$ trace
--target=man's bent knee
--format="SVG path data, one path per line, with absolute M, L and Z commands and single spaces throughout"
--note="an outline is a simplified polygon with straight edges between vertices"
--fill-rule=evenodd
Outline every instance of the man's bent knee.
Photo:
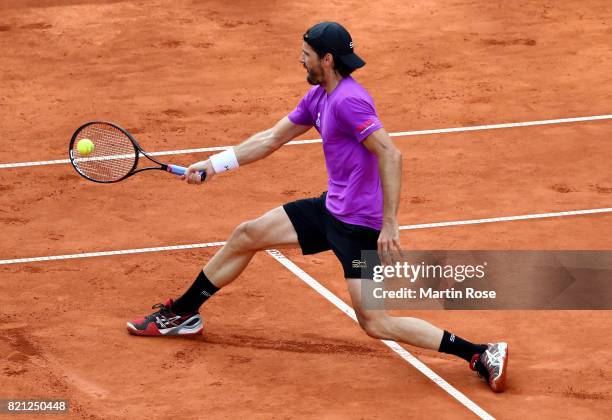
M 258 240 L 257 229 L 254 221 L 246 221 L 237 226 L 234 231 L 229 241 L 231 246 L 236 249 L 246 251 L 259 249 L 258 246 Z
M 359 323 L 361 327 L 366 333 L 370 337 L 378 339 L 391 339 L 388 326 L 388 317 L 382 317 L 378 318 L 360 318 Z
M 259 218 L 242 223 L 236 227 L 228 242 L 230 246 L 238 251 L 253 251 L 262 250 L 272 246 L 294 244 L 298 243 L 297 234 L 283 207 L 278 207 L 259 217 Z

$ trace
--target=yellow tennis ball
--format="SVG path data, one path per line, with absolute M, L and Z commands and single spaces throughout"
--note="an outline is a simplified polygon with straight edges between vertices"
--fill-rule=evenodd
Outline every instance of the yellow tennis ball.
M 94 152 L 95 147 L 93 142 L 89 139 L 84 138 L 84 139 L 79 140 L 77 144 L 77 149 L 80 155 L 83 156 L 87 156 Z

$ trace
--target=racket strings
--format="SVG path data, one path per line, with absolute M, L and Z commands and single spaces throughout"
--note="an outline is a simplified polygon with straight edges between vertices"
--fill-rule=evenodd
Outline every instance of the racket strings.
M 117 128 L 111 125 L 103 123 L 94 123 L 83 128 L 77 135 L 73 145 L 73 161 L 78 170 L 84 175 L 89 178 L 97 181 L 108 182 L 116 181 L 128 175 L 134 166 L 137 158 L 137 152 L 133 144 L 126 134 Z M 78 142 L 83 139 L 88 139 L 92 141 L 94 145 L 94 151 L 87 155 L 82 155 L 77 148 Z

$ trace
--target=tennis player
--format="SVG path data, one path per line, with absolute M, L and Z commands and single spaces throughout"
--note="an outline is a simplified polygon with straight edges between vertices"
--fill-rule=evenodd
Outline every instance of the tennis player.
M 504 391 L 509 350 L 506 343 L 474 344 L 420 319 L 390 316 L 383 310 L 365 309 L 361 297 L 361 283 L 372 281 L 354 261 L 362 258 L 361 250 L 377 250 L 383 263 L 389 262 L 390 252 L 401 251 L 397 215 L 401 190 L 402 157 L 380 122 L 371 97 L 361 85 L 351 77 L 353 71 L 364 66 L 365 62 L 354 53 L 353 42 L 349 32 L 337 22 L 322 22 L 312 27 L 304 34 L 300 61 L 306 70 L 308 83 L 313 85 L 294 110 L 269 129 L 254 135 L 243 143 L 190 166 L 184 178 L 190 184 L 201 184 L 201 177 L 195 172 L 205 170 L 208 175 L 205 182 L 210 182 L 216 175 L 265 158 L 285 144 L 314 126 L 321 135 L 328 176 L 328 190 L 319 197 L 298 200 L 273 209 L 256 219 L 242 223 L 235 229 L 226 243 L 202 269 L 193 283 L 181 297 L 152 306 L 157 312 L 127 323 L 130 334 L 149 336 L 201 334 L 203 325 L 199 310 L 202 304 L 239 276 L 257 251 L 280 246 L 300 246 L 304 255 L 332 250 L 340 261 L 360 326 L 371 337 L 398 341 L 415 346 L 455 355 L 469 362 L 469 366 L 487 380 L 491 389 L 496 392 Z

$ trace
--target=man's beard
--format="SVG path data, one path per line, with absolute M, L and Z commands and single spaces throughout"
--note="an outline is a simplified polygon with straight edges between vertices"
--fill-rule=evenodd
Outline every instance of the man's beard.
M 318 85 L 322 82 L 321 81 L 313 71 L 306 68 L 307 70 L 307 82 L 311 85 Z

